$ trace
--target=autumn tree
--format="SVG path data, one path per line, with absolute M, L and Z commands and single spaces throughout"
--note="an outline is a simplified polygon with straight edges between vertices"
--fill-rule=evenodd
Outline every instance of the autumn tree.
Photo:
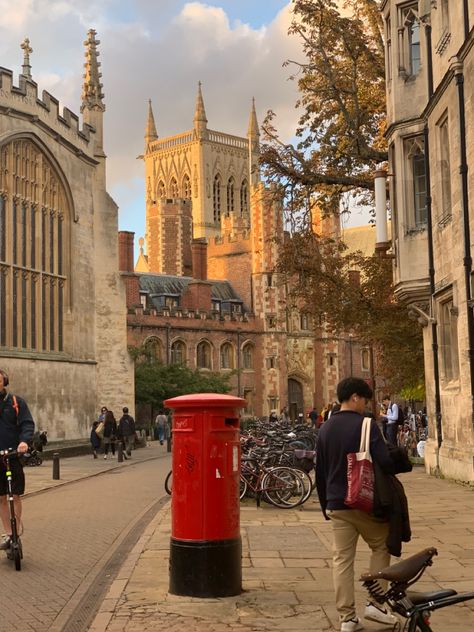
M 277 192 L 285 198 L 285 221 L 289 235 L 280 245 L 279 271 L 290 281 L 290 297 L 294 305 L 311 313 L 317 323 L 324 323 L 327 332 L 337 336 L 351 331 L 360 342 L 375 349 L 385 376 L 395 388 L 418 385 L 423 379 L 423 353 L 420 327 L 408 319 L 406 308 L 398 303 L 394 295 L 392 281 L 392 263 L 389 258 L 365 257 L 360 253 L 348 253 L 342 241 L 315 234 L 314 215 L 316 207 L 323 217 L 332 217 L 354 203 L 373 205 L 373 172 L 388 159 L 385 139 L 386 117 L 385 72 L 382 22 L 378 0 L 294 0 L 290 35 L 300 38 L 304 59 L 286 61 L 298 86 L 299 96 L 296 105 L 301 113 L 294 144 L 284 144 L 277 135 L 275 114 L 269 112 L 263 124 L 262 166 L 265 179 L 278 183 Z
M 312 195 L 317 193 L 319 206 L 324 209 L 338 204 L 342 194 L 364 195 L 373 188 L 372 174 L 376 165 L 387 160 L 385 138 L 385 100 L 384 55 L 381 18 L 377 0 L 348 0 L 338 3 L 333 0 L 294 0 L 290 35 L 300 37 L 305 60 L 289 60 L 285 63 L 293 70 L 291 77 L 297 82 L 300 96 L 295 106 L 301 111 L 295 144 L 284 144 L 277 135 L 274 112 L 269 112 L 263 124 L 262 162 L 265 178 L 280 183 L 286 197 L 287 207 L 292 214 L 291 220 L 295 221 L 294 211 L 308 210 Z

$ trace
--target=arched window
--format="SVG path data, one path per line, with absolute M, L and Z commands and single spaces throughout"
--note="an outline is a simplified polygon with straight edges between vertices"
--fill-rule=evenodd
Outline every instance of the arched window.
M 170 185 L 170 190 L 171 198 L 175 199 L 179 197 L 178 184 L 174 176 L 171 180 Z
M 158 198 L 160 198 L 161 199 L 166 197 L 166 191 L 164 182 L 161 179 L 160 182 L 158 184 Z
M 228 343 L 221 344 L 220 351 L 220 363 L 221 369 L 234 369 L 234 350 L 232 344 Z
M 254 367 L 254 346 L 250 343 L 246 343 L 243 347 L 242 352 L 243 364 L 243 368 L 251 371 Z
M 183 184 L 182 188 L 183 194 L 183 198 L 187 199 L 191 199 L 191 182 L 189 176 L 186 174 L 183 179 Z
M 221 201 L 220 197 L 221 189 L 221 181 L 220 176 L 221 175 L 217 174 L 214 179 L 213 188 L 213 208 L 214 222 L 216 223 L 220 222 L 221 218 Z
M 172 342 L 171 349 L 171 364 L 186 364 L 186 347 L 184 342 L 180 340 Z
M 147 360 L 151 361 L 157 361 L 162 362 L 163 358 L 163 349 L 161 341 L 156 336 L 152 336 L 145 340 L 144 345 L 145 353 Z
M 201 341 L 197 347 L 197 367 L 201 369 L 211 369 L 211 347 L 208 341 Z
M 247 181 L 243 180 L 241 185 L 240 194 L 240 210 L 241 216 L 248 215 L 249 208 L 248 199 L 248 188 Z
M 227 214 L 233 213 L 234 211 L 234 178 L 230 177 L 227 184 Z
M 0 147 L 0 347 L 56 353 L 64 351 L 63 326 L 64 311 L 68 308 L 69 236 L 71 210 L 66 190 L 60 175 L 48 158 L 32 140 L 23 138 L 10 141 Z

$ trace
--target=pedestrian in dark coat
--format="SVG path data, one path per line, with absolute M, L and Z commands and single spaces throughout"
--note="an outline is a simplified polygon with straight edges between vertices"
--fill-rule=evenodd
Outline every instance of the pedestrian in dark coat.
M 108 451 L 110 446 L 112 456 L 115 456 L 115 447 L 117 435 L 117 424 L 114 416 L 112 411 L 107 410 L 105 414 L 104 421 L 103 444 L 104 444 L 104 459 L 107 459 Z

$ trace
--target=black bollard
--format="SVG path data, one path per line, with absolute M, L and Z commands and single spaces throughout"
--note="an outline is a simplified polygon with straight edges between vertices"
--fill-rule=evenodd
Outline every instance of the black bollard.
M 53 452 L 53 469 L 52 476 L 53 480 L 60 480 L 60 457 L 59 453 L 55 452 L 54 454 Z
M 167 451 L 168 453 L 171 452 L 172 446 L 172 437 L 171 433 L 169 433 L 167 439 Z
M 123 462 L 123 445 L 121 441 L 118 442 L 117 451 L 117 459 L 119 463 Z

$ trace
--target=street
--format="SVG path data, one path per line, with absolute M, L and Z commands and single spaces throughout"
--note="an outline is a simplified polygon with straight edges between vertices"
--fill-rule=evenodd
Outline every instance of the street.
M 150 520 L 161 505 L 169 499 L 164 492 L 163 481 L 170 467 L 170 456 L 161 450 L 144 449 L 133 452 L 137 457 L 116 468 L 117 462 L 92 461 L 91 457 L 82 457 L 63 461 L 62 467 L 65 472 L 69 461 L 79 462 L 84 471 L 98 472 L 105 467 L 112 468 L 95 476 L 25 497 L 24 502 L 25 530 L 23 537 L 24 558 L 21 572 L 17 572 L 4 555 L 0 555 L 0 632 L 22 630 L 40 632 L 44 630 L 78 632 L 86 629 L 118 569 Z M 36 487 L 50 473 L 51 463 L 45 463 L 39 468 L 26 468 L 27 492 Z M 156 457 L 140 462 L 145 456 L 152 456 Z

